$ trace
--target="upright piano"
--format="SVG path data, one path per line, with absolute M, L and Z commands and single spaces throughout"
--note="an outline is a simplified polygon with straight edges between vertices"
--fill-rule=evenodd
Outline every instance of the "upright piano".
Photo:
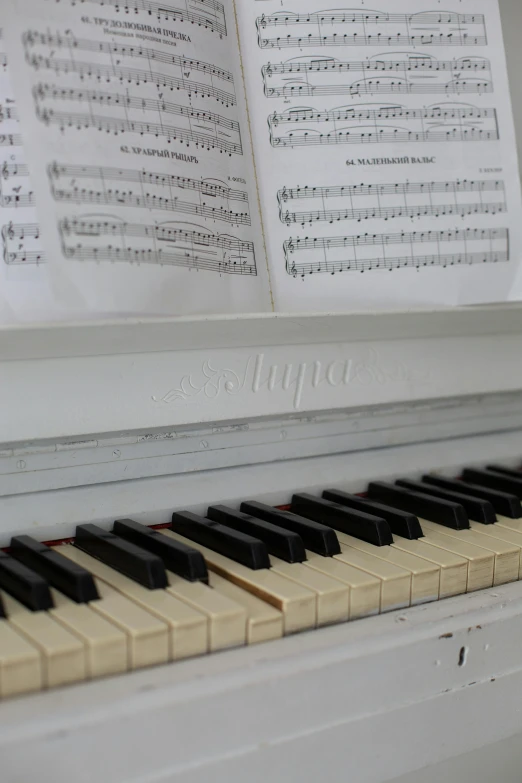
M 522 516 L 522 309 L 521 305 L 400 313 L 128 321 L 0 330 L 0 600 L 0 759 L 3 781 L 132 783 L 289 780 L 430 782 L 444 774 L 482 781 L 519 779 L 522 663 Z

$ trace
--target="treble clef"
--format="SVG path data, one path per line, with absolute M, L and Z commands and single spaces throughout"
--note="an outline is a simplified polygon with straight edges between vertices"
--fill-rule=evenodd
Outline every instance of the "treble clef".
M 15 236 L 14 226 L 12 221 L 10 221 L 7 227 L 3 228 L 6 229 L 6 234 L 7 236 L 11 241 L 14 240 Z
M 287 241 L 286 246 L 286 248 L 289 253 L 293 254 L 295 251 L 295 246 L 292 238 L 291 238 Z
M 264 29 L 266 29 L 267 23 L 265 14 L 262 14 L 262 15 L 259 21 L 259 26 L 263 28 Z
M 55 161 L 49 165 L 47 170 L 48 172 L 48 176 L 50 180 L 54 179 L 58 179 L 60 176 L 60 169 L 59 171 L 58 165 L 56 161 Z
M 281 198 L 282 201 L 286 203 L 288 201 L 289 195 L 286 186 L 284 186 L 280 194 Z
M 22 39 L 23 44 L 31 46 L 35 45 L 36 41 L 35 39 L 36 39 L 35 33 L 31 31 L 27 31 L 27 32 L 23 34 Z
M 269 62 L 266 67 L 265 70 L 265 75 L 269 77 L 270 78 L 272 78 L 273 74 L 271 63 Z
M 9 167 L 6 161 L 4 161 L 2 168 L 2 176 L 5 181 L 9 178 Z
M 64 218 L 61 222 L 60 220 L 59 229 L 60 233 L 62 237 L 65 235 L 69 235 L 71 231 L 70 221 L 66 218 Z

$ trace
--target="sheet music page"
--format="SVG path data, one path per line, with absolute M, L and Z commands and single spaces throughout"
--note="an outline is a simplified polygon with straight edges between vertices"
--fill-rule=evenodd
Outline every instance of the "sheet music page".
M 271 303 L 240 62 L 235 17 L 231 0 L 127 0 L 17 0 L 9 5 L 5 26 L 32 179 L 36 193 L 44 245 L 59 306 L 79 318 L 97 313 L 164 315 L 269 311 Z
M 52 298 L 40 235 L 40 231 L 34 203 L 34 194 L 25 158 L 17 107 L 11 84 L 9 63 L 5 48 L 5 37 L 0 27 L 0 254 L 0 324 L 12 323 L 21 320 L 45 318 L 52 307 Z
M 522 211 L 515 139 L 498 0 L 352 0 L 321 5 L 321 0 L 236 0 L 262 208 L 277 310 L 315 311 L 481 303 L 522 297 L 522 287 L 517 278 L 522 257 Z

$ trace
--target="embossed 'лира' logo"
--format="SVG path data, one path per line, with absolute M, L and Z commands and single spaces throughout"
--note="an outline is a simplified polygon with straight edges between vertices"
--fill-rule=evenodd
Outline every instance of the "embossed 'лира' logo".
M 402 362 L 382 363 L 377 351 L 370 349 L 363 360 L 348 359 L 325 362 L 318 360 L 311 362 L 276 364 L 267 365 L 263 353 L 248 358 L 242 371 L 216 366 L 209 359 L 203 363 L 199 376 L 185 374 L 177 385 L 161 396 L 152 396 L 153 401 L 160 404 L 185 403 L 216 399 L 221 395 L 236 396 L 245 391 L 256 394 L 264 389 L 269 392 L 281 391 L 293 393 L 292 406 L 295 411 L 301 408 L 305 392 L 309 393 L 322 386 L 334 388 L 353 385 L 368 386 L 375 384 L 382 385 L 390 383 L 428 383 L 432 377 L 429 371 L 423 372 L 408 367 Z

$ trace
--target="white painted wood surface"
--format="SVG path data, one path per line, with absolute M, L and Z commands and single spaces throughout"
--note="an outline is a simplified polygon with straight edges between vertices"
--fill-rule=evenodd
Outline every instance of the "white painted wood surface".
M 347 316 L 231 318 L 95 325 L 0 330 L 0 409 L 2 413 L 0 443 L 5 445 L 44 441 L 90 440 L 98 435 L 181 427 L 209 422 L 241 421 L 313 411 L 334 411 L 395 403 L 504 392 L 522 388 L 522 306 L 501 308 L 492 307 L 427 313 L 355 314 Z
M 266 318 L 93 325 L 0 333 L 2 417 L 0 463 L 0 546 L 14 533 L 28 532 L 43 540 L 71 535 L 79 522 L 96 521 L 108 526 L 115 517 L 128 515 L 149 523 L 167 521 L 173 508 L 203 510 L 206 503 L 254 497 L 275 503 L 287 502 L 293 489 L 316 491 L 333 484 L 361 492 L 369 478 L 388 478 L 438 469 L 454 475 L 464 465 L 493 460 L 516 464 L 522 452 L 522 308 L 515 306 L 435 313 Z M 511 586 L 239 650 L 0 704 L 0 755 L 2 782 L 195 783 L 202 781 L 307 781 L 378 783 L 446 764 L 489 743 L 502 748 L 509 737 L 522 732 L 518 694 L 522 680 L 522 583 Z M 218 382 L 196 393 L 206 360 L 218 371 Z M 252 363 L 263 354 L 259 388 L 255 388 Z M 296 407 L 299 371 L 305 364 L 300 402 Z M 194 377 L 193 387 L 181 384 L 186 374 Z M 240 379 L 251 356 L 248 382 Z M 180 388 L 187 400 L 168 394 Z
M 360 491 L 370 477 L 390 478 L 435 469 L 456 473 L 463 464 L 497 459 L 515 463 L 522 451 L 522 306 L 515 305 L 440 312 L 158 320 L 48 327 L 0 328 L 0 546 L 15 532 L 30 532 L 43 540 L 72 534 L 77 523 L 92 520 L 107 525 L 117 515 L 133 515 L 146 523 L 165 521 L 174 506 L 203 510 L 205 502 L 234 502 L 246 495 L 284 503 L 293 488 L 317 491 L 329 483 Z M 436 780 L 512 783 L 520 781 L 522 721 L 522 583 L 265 644 L 87 684 L 0 703 L 0 763 L 2 783 L 245 783 L 272 782 L 432 783 Z M 519 140 L 522 144 L 521 7 L 520 0 L 501 0 Z
M 0 757 L 4 782 L 74 783 L 157 783 L 202 783 L 206 781 L 322 781 L 334 783 L 343 780 L 379 783 L 471 752 L 521 733 L 520 688 L 522 684 L 522 584 L 513 585 L 243 649 L 0 704 Z M 500 769 L 495 779 L 504 781 Z

